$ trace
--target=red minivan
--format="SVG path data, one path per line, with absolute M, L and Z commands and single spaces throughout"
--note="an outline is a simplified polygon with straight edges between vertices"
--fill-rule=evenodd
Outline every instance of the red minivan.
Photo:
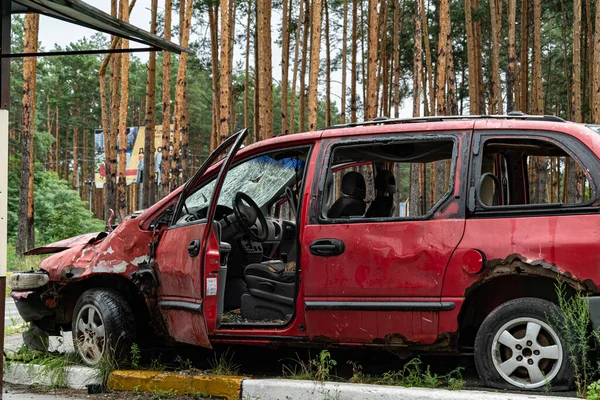
M 477 370 L 487 386 L 541 391 L 549 382 L 554 389 L 570 387 L 574 375 L 563 333 L 555 285 L 561 279 L 570 294 L 580 290 L 589 296 L 592 327 L 600 325 L 600 267 L 600 135 L 590 127 L 549 116 L 506 115 L 502 116 L 431 117 L 403 120 L 379 120 L 326 128 L 315 132 L 276 137 L 242 148 L 247 135 L 246 129 L 228 138 L 210 156 L 191 180 L 151 207 L 100 233 L 88 234 L 35 249 L 30 254 L 56 253 L 42 260 L 39 271 L 16 274 L 9 278 L 13 298 L 23 318 L 39 332 L 52 335 L 72 329 L 75 347 L 86 364 L 94 366 L 108 352 L 128 351 L 130 345 L 158 338 L 210 348 L 215 343 L 254 345 L 364 346 L 415 352 L 438 351 L 474 354 Z M 43 348 L 45 341 L 29 338 L 29 345 Z

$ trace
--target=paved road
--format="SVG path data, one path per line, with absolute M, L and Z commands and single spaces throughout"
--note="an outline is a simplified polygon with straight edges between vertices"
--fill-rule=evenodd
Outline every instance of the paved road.
M 5 306 L 5 327 L 9 327 L 15 325 L 21 324 L 24 322 L 20 316 L 17 309 L 13 299 L 9 297 L 4 301 L 6 301 Z

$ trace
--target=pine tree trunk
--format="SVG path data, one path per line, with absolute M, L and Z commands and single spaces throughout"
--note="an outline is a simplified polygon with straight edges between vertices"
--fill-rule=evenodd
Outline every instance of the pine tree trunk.
M 425 54 L 425 61 L 426 71 L 425 84 L 423 84 L 423 95 L 424 115 L 427 116 L 435 113 L 436 107 L 435 103 L 436 101 L 436 94 L 434 88 L 432 67 L 433 63 L 431 55 L 431 50 L 429 37 L 428 16 L 424 0 L 419 0 L 421 3 L 421 11 L 422 23 L 423 39 Z
M 447 114 L 452 115 L 458 115 L 458 109 L 456 95 L 456 81 L 454 65 L 454 61 L 452 44 L 452 40 L 449 36 L 447 47 L 448 48 L 447 52 L 447 75 L 448 97 L 448 101 Z
M 508 62 L 506 80 L 507 102 L 507 112 L 511 112 L 515 110 L 514 93 L 515 93 L 514 88 L 516 60 L 516 0 L 507 0 L 508 8 Z
M 79 190 L 78 177 L 78 172 L 79 166 L 78 161 L 79 153 L 78 155 L 79 145 L 79 138 L 78 140 L 79 132 L 78 130 L 79 126 L 79 117 L 78 113 L 72 117 L 75 123 L 73 125 L 73 134 L 72 145 L 73 149 L 72 154 L 73 175 L 72 178 L 72 188 L 77 191 Z M 77 85 L 75 85 L 75 90 L 77 89 Z
M 170 147 L 171 105 L 171 57 L 170 53 L 163 53 L 162 78 L 162 147 L 161 170 L 161 198 L 166 196 L 169 192 L 169 167 Z M 171 41 L 171 24 L 172 0 L 165 0 L 164 17 L 164 39 Z
M 479 114 L 478 100 L 477 83 L 478 82 L 477 77 L 479 71 L 477 71 L 475 51 L 474 28 L 472 17 L 472 9 L 471 0 L 465 0 L 465 19 L 467 42 L 468 64 L 469 75 L 468 78 L 469 84 L 468 88 L 469 94 L 469 106 L 471 115 L 475 115 Z
M 144 157 L 142 178 L 143 182 L 143 207 L 147 208 L 156 202 L 156 188 L 154 158 L 156 149 L 155 148 L 156 102 L 156 52 L 150 52 L 149 55 L 147 79 L 146 86 L 145 127 Z M 157 19 L 157 10 L 158 0 L 151 0 L 151 25 L 150 32 L 156 35 Z
M 218 9 L 219 5 L 216 1 L 213 8 L 209 3 L 208 10 L 211 45 L 211 61 L 212 83 L 212 122 L 209 147 L 209 151 L 213 151 L 220 143 L 219 126 L 220 112 L 220 97 L 219 92 L 220 88 L 219 77 L 219 52 Z
M 249 129 L 250 125 L 249 97 L 250 81 L 249 65 L 250 59 L 250 48 L 251 28 L 252 0 L 248 0 L 247 7 L 248 7 L 247 14 L 246 41 L 245 69 L 244 101 L 244 126 Z M 250 144 L 250 139 L 251 135 L 247 135 L 246 144 Z
M 376 117 L 377 109 L 377 71 L 378 49 L 379 38 L 378 25 L 378 0 L 369 0 L 369 11 L 368 16 L 369 20 L 368 25 L 368 52 L 367 75 L 367 90 L 366 105 L 365 120 L 370 121 Z
M 110 214 L 110 210 L 116 210 L 116 135 L 117 129 L 114 123 L 118 124 L 118 115 L 115 117 L 116 109 L 116 102 L 119 97 L 118 92 L 120 85 L 117 83 L 120 81 L 119 72 L 120 67 L 119 62 L 119 57 L 108 54 L 104 59 L 99 69 L 100 92 L 101 117 L 104 140 L 105 160 L 104 159 L 105 173 L 105 183 L 104 187 L 105 195 L 105 220 Z M 118 0 L 111 0 L 111 16 L 116 17 L 118 13 Z M 106 72 L 109 65 L 110 61 L 110 77 L 109 81 L 110 93 L 110 100 L 106 92 Z M 113 36 L 111 40 L 111 49 L 116 49 L 120 42 L 120 38 Z M 57 145 L 58 143 L 58 131 L 57 133 Z M 57 108 L 57 119 L 58 117 L 58 106 Z M 58 157 L 57 159 L 57 169 L 58 167 Z M 110 109 L 110 118 L 109 115 L 109 107 Z
M 271 67 L 272 63 L 271 40 L 271 2 L 266 0 L 257 0 L 257 6 L 258 18 L 257 22 L 258 28 L 258 59 L 260 60 L 259 69 L 259 101 L 260 105 L 258 122 L 260 139 L 265 139 L 273 136 L 273 125 L 272 72 Z
M 310 29 L 310 6 L 309 0 L 306 0 L 305 5 L 305 13 L 303 26 L 302 57 L 300 75 L 299 112 L 299 116 L 300 120 L 299 125 L 299 132 L 306 132 L 305 122 L 306 124 L 306 89 L 305 82 L 307 65 L 308 45 L 308 41 Z
M 81 179 L 80 183 L 82 200 L 87 201 L 88 199 L 88 194 L 87 185 L 91 184 L 88 180 L 88 153 L 89 155 L 88 146 L 89 146 L 88 139 L 89 133 L 87 129 L 83 129 L 83 141 L 82 160 Z M 88 125 L 87 124 L 87 116 L 84 116 L 83 121 L 84 126 Z
M 400 60 L 399 37 L 400 30 L 399 21 L 399 10 L 401 6 L 400 0 L 394 0 L 393 21 L 393 61 L 393 92 L 392 96 L 393 100 L 394 117 L 399 118 L 400 102 Z
M 282 7 L 282 53 L 281 66 L 282 70 L 281 93 L 281 133 L 285 135 L 289 134 L 288 109 L 288 95 L 289 73 L 290 43 L 290 26 L 292 4 L 292 0 L 283 0 Z
M 178 111 L 175 117 L 179 137 L 176 143 L 174 154 L 175 161 L 174 188 L 179 186 L 188 179 L 188 156 L 189 134 L 189 111 L 187 95 L 187 63 L 188 53 L 181 53 L 179 62 L 176 89 L 176 108 Z M 184 47 L 188 47 L 191 28 L 191 23 L 193 8 L 193 0 L 187 0 L 182 13 L 184 16 L 180 25 L 180 44 Z
M 491 100 L 489 113 L 499 115 L 503 114 L 502 109 L 502 95 L 500 82 L 500 49 L 501 31 L 502 9 L 502 0 L 490 0 L 491 29 L 492 39 L 492 71 L 490 83 L 490 98 Z
M 346 108 L 347 86 L 347 41 L 348 19 L 348 0 L 343 0 L 343 12 L 342 45 L 342 66 L 341 99 L 340 121 L 341 125 L 346 123 Z
M 56 143 L 55 152 L 55 158 L 54 169 L 58 176 L 59 172 L 59 168 L 60 162 L 59 156 L 60 158 L 60 145 L 59 124 L 59 112 L 58 105 L 55 105 L 55 117 L 56 121 L 55 128 L 55 145 Z
M 387 71 L 386 67 L 388 58 L 387 53 L 387 21 L 388 9 L 386 0 L 381 0 L 380 3 L 379 24 L 379 30 L 378 34 L 379 40 L 379 57 L 377 69 L 376 95 L 378 110 L 380 111 L 376 111 L 376 115 L 384 115 L 387 104 L 386 94 L 388 82 Z M 381 95 L 379 93 L 381 87 Z
M 586 37 L 587 47 L 587 59 L 586 66 L 588 71 L 587 75 L 590 87 L 584 83 L 585 92 L 590 89 L 588 104 L 589 108 L 589 112 L 591 115 L 593 108 L 593 98 L 591 90 L 591 85 L 593 85 L 594 79 L 594 57 L 595 51 L 593 31 L 592 18 L 592 9 L 590 0 L 586 0 L 586 23 L 587 33 Z M 588 120 L 592 116 L 588 115 Z
M 304 17 L 304 1 L 300 0 L 299 5 L 298 21 L 297 23 L 296 30 L 294 56 L 293 76 L 292 80 L 291 101 L 290 108 L 289 129 L 289 133 L 296 133 L 295 118 L 295 113 L 297 92 L 296 91 L 298 76 L 298 68 L 300 48 L 301 44 L 300 41 L 301 33 L 303 25 L 302 20 Z
M 519 82 L 520 91 L 519 95 L 520 111 L 526 113 L 528 112 L 528 100 L 529 86 L 528 82 L 529 66 L 528 56 L 529 52 L 529 7 L 528 0 L 522 0 L 521 15 L 520 47 L 520 55 Z
M 129 94 L 129 68 L 130 62 L 128 53 L 121 54 L 121 94 L 118 118 L 119 136 L 118 171 L 117 202 L 118 212 L 117 214 L 120 221 L 123 221 L 127 213 L 126 190 L 127 183 L 126 180 L 126 173 L 127 127 L 127 118 Z M 121 0 L 121 19 L 125 22 L 129 22 L 128 5 L 127 0 Z M 129 48 L 129 41 L 125 39 L 121 39 L 121 48 L 125 50 Z
M 320 54 L 321 28 L 322 20 L 321 18 L 322 4 L 321 0 L 312 0 L 311 17 L 312 24 L 311 28 L 310 65 L 309 77 L 308 98 L 308 131 L 315 131 L 317 127 L 318 105 L 318 79 L 320 67 Z
M 581 105 L 581 0 L 573 0 L 573 11 L 574 15 L 573 28 L 573 77 L 572 84 L 573 120 L 576 122 L 582 122 Z
M 53 170 L 54 166 L 53 167 L 54 162 L 53 158 L 55 151 L 55 147 L 56 143 L 54 142 L 53 142 L 50 147 L 49 151 L 48 152 L 48 157 L 46 165 L 46 169 L 50 171 L 51 170 Z M 49 96 L 46 97 L 47 109 L 47 132 L 52 135 L 52 126 L 51 109 Z
M 475 57 L 476 62 L 477 78 L 477 91 L 475 92 L 479 94 L 478 105 L 478 112 L 481 114 L 486 114 L 486 109 L 485 90 L 483 77 L 482 54 L 483 54 L 482 39 L 481 22 L 477 21 L 474 24 Z M 473 7 L 477 9 L 480 7 L 479 0 L 473 0 Z
M 34 159 L 33 146 L 35 126 L 35 103 L 36 85 L 37 57 L 26 57 L 23 63 L 23 95 L 22 99 L 23 115 L 23 121 L 21 139 L 21 173 L 19 210 L 18 233 L 16 244 L 16 253 L 20 255 L 35 246 L 33 183 L 33 171 Z M 39 14 L 29 14 L 25 16 L 24 35 L 24 53 L 37 53 L 38 45 Z
M 415 1 L 415 9 L 414 24 L 415 28 L 414 35 L 414 47 L 413 70 L 413 117 L 420 117 L 420 91 L 422 75 L 422 31 L 421 33 L 422 10 L 420 1 Z M 414 204 L 416 199 L 412 198 L 412 189 L 411 191 L 411 204 Z M 411 181 L 413 181 L 411 177 Z
M 353 0 L 352 7 L 352 44 L 351 67 L 351 81 L 350 122 L 357 122 L 357 112 L 358 108 L 357 99 L 357 91 L 358 71 L 357 58 L 359 41 L 358 40 L 358 0 Z
M 600 123 L 600 4 L 597 2 L 595 13 L 595 30 L 594 41 L 593 64 L 593 78 L 591 90 L 592 106 L 592 122 L 596 124 Z
M 229 75 L 233 72 L 229 70 L 230 63 L 229 59 L 232 55 L 229 51 L 230 46 L 229 42 L 230 36 L 230 19 L 229 15 L 230 9 L 230 0 L 220 0 L 221 29 L 220 36 L 221 40 L 221 44 L 219 64 L 219 73 L 220 77 L 219 88 L 219 102 L 220 106 L 219 117 L 219 143 L 225 140 L 229 134 L 230 118 L 230 112 L 229 108 L 230 102 L 230 96 L 228 80 Z
M 542 79 L 541 42 L 541 0 L 534 0 L 534 10 L 533 15 L 534 23 L 533 46 L 533 95 L 534 107 L 531 109 L 533 114 L 541 115 L 544 114 L 543 93 Z
M 445 115 L 445 94 L 444 89 L 446 85 L 447 61 L 447 51 L 450 28 L 449 0 L 441 0 L 440 5 L 440 31 L 438 41 L 437 73 L 437 78 L 435 87 L 437 102 L 437 115 Z
M 331 53 L 329 23 L 329 4 L 327 0 L 323 0 L 324 2 L 325 26 L 325 30 L 326 58 L 326 64 L 325 68 L 326 78 L 325 85 L 326 95 L 325 126 L 327 127 L 332 125 L 331 120 Z

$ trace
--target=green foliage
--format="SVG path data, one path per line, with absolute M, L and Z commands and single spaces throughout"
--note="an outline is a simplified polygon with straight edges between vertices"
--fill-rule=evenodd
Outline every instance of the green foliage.
M 135 343 L 131 345 L 130 353 L 130 357 L 131 367 L 134 369 L 138 369 L 140 368 L 140 364 L 141 356 L 139 346 Z
M 38 264 L 45 256 L 27 256 L 25 257 L 17 255 L 13 244 L 8 243 L 7 252 L 7 267 L 8 271 L 26 271 L 37 268 Z
M 299 359 L 295 360 L 295 365 L 293 366 L 283 365 L 283 376 L 289 379 L 308 380 L 325 381 L 331 379 L 331 372 L 337 364 L 337 361 L 331 358 L 331 353 L 327 350 L 322 350 L 317 357 L 306 362 Z
M 587 388 L 587 394 L 586 399 L 589 400 L 600 400 L 600 381 L 598 381 L 591 383 Z
M 575 292 L 572 296 L 568 291 L 566 284 L 559 278 L 555 284 L 555 288 L 561 313 L 560 315 L 553 314 L 549 316 L 559 328 L 559 334 L 563 339 L 566 345 L 569 361 L 573 366 L 575 374 L 575 383 L 578 397 L 585 397 L 589 382 L 597 372 L 599 368 L 593 368 L 590 356 L 591 349 L 590 344 L 593 338 L 600 339 L 600 335 L 594 330 L 589 329 L 590 314 L 587 296 L 580 291 Z
M 36 244 L 41 245 L 84 233 L 100 231 L 104 230 L 104 222 L 94 218 L 91 212 L 86 209 L 86 203 L 81 200 L 78 193 L 64 180 L 59 179 L 55 173 L 44 171 L 38 163 L 36 170 L 34 182 L 34 199 L 35 205 L 34 214 L 36 233 Z M 19 191 L 20 179 L 20 161 L 14 157 L 10 162 L 9 170 L 8 229 L 9 240 L 13 241 L 16 237 L 18 225 L 18 211 L 20 195 Z M 12 260 L 18 265 L 22 265 L 21 261 Z
M 424 370 L 422 361 L 417 357 L 406 363 L 400 371 L 389 371 L 379 377 L 363 374 L 361 365 L 351 362 L 348 363 L 352 365 L 353 371 L 353 376 L 349 381 L 353 383 L 364 383 L 386 385 L 409 387 L 418 387 L 433 388 L 444 387 L 450 390 L 459 390 L 464 388 L 465 382 L 462 377 L 462 368 L 459 367 L 444 375 L 438 375 L 432 372 L 428 365 Z

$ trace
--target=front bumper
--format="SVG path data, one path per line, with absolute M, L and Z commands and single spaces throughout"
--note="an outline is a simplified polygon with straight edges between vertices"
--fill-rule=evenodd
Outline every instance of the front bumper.
M 40 293 L 35 291 L 13 291 L 11 293 L 11 297 L 14 299 L 17 309 L 23 320 L 27 322 L 38 321 L 46 317 L 54 314 L 54 310 L 47 307 L 41 297 Z

